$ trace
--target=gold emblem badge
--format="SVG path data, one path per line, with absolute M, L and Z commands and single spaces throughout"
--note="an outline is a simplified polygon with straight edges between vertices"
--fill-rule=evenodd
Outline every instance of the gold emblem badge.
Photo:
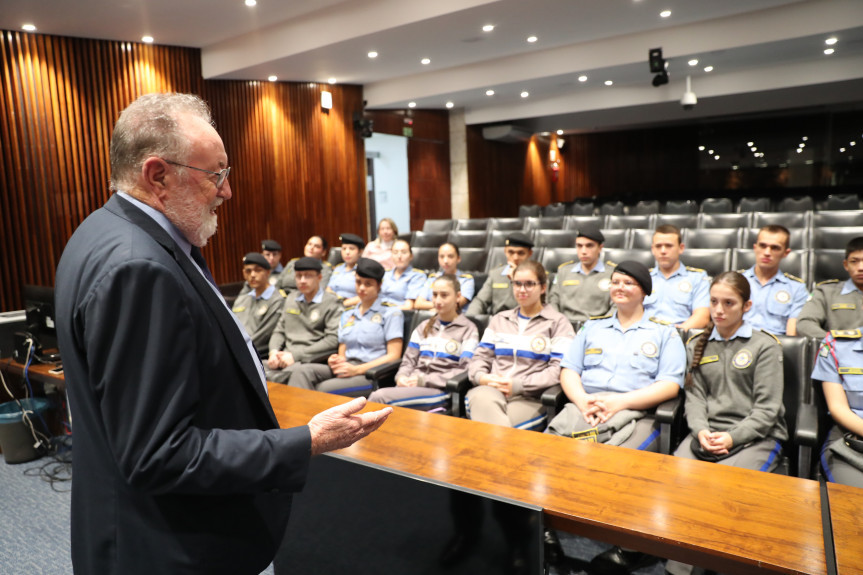
M 535 352 L 540 353 L 546 349 L 546 342 L 545 338 L 541 337 L 535 337 L 531 342 L 531 349 Z
M 752 353 L 747 349 L 743 349 L 738 352 L 734 357 L 732 361 L 733 366 L 739 369 L 744 369 L 750 366 L 752 362 L 753 358 Z
M 380 324 L 383 322 L 383 318 L 380 313 L 376 313 L 372 316 L 371 320 L 373 323 Z
M 256 311 L 256 312 L 258 316 L 262 316 L 266 313 L 268 308 L 266 304 L 261 304 L 263 305 L 260 305 Z
M 313 322 L 317 321 L 320 316 L 320 311 L 316 309 L 311 311 L 310 316 L 310 320 Z
M 788 291 L 782 290 L 775 294 L 775 300 L 782 304 L 788 304 L 791 300 L 791 295 Z
M 687 280 L 682 280 L 678 285 L 678 289 L 683 292 L 687 293 L 691 292 L 692 288 L 692 284 Z
M 445 350 L 449 355 L 454 355 L 458 352 L 459 346 L 458 342 L 454 340 L 449 340 L 445 345 Z
M 641 352 L 644 356 L 648 357 L 653 358 L 657 356 L 659 351 L 657 346 L 654 342 L 650 341 L 645 341 L 641 346 Z

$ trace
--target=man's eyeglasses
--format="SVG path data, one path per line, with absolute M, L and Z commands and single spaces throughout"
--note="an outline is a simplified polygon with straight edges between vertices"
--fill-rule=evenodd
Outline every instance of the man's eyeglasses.
M 232 168 L 228 167 L 216 172 L 182 164 L 168 160 L 164 160 L 166 163 L 211 174 L 217 176 L 215 185 L 218 189 L 224 184 Z
M 518 289 L 524 289 L 531 290 L 542 284 L 535 281 L 513 281 L 513 286 Z

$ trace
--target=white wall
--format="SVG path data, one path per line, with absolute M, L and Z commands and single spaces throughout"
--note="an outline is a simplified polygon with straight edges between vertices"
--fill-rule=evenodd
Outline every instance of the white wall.
M 375 183 L 375 211 L 378 221 L 384 217 L 391 217 L 396 223 L 400 234 L 410 232 L 410 211 L 408 185 L 407 137 L 375 133 L 372 137 L 365 140 L 365 147 L 366 153 L 377 152 L 380 156 L 373 158 Z M 372 227 L 376 231 L 378 222 L 373 222 Z

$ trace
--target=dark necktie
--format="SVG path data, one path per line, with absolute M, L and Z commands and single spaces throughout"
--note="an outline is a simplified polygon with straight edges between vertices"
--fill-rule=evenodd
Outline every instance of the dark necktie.
M 197 246 L 191 246 L 191 257 L 199 267 L 207 279 L 213 286 L 217 286 L 215 281 L 200 250 Z

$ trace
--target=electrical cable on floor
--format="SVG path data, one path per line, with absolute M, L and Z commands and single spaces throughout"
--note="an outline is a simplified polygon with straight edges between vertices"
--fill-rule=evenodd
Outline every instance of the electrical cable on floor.
M 71 491 L 72 466 L 72 449 L 71 444 L 72 440 L 71 436 L 53 438 L 56 445 L 51 446 L 54 452 L 50 457 L 50 460 L 38 467 L 29 468 L 24 471 L 24 475 L 28 476 L 37 477 L 49 483 L 52 489 L 56 492 L 67 492 Z

